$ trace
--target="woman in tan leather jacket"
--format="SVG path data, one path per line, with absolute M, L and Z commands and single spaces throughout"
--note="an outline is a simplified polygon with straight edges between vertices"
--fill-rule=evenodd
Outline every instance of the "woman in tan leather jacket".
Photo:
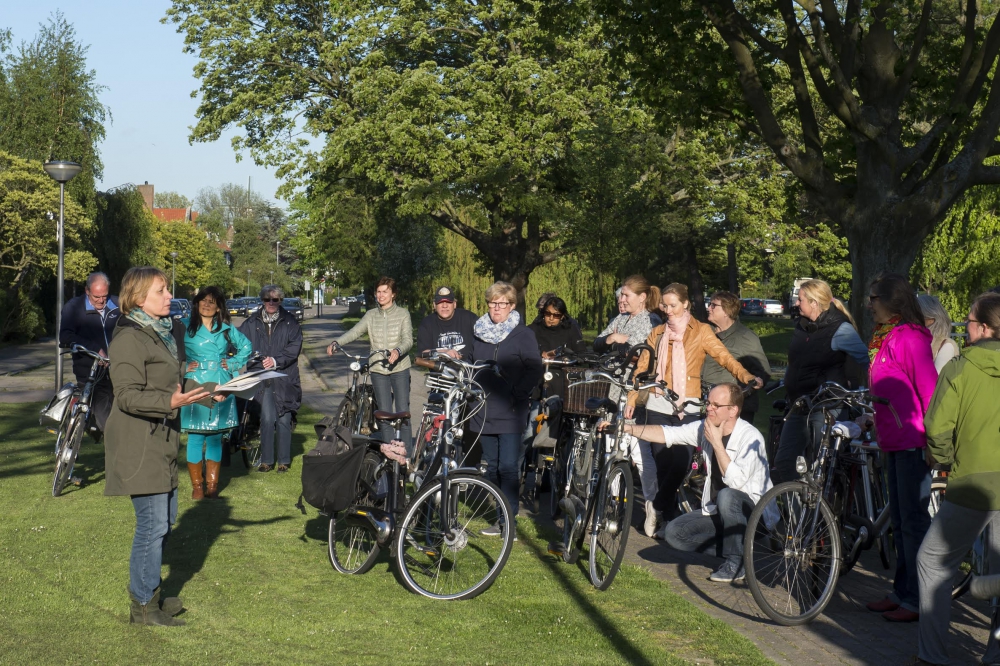
M 764 383 L 745 369 L 729 352 L 716 336 L 710 326 L 693 318 L 690 313 L 691 306 L 687 286 L 674 282 L 662 290 L 661 305 L 668 318 L 667 323 L 653 328 L 646 342 L 656 351 L 655 376 L 680 396 L 675 403 L 662 394 L 650 392 L 643 405 L 637 405 L 640 394 L 633 392 L 629 394 L 625 417 L 634 417 L 637 425 L 659 425 L 676 426 L 697 417 L 698 408 L 690 407 L 683 411 L 677 407 L 687 400 L 701 398 L 701 372 L 706 356 L 710 356 L 743 383 L 755 382 L 759 388 Z M 650 443 L 656 466 L 657 489 L 651 502 L 645 486 L 647 519 L 645 528 L 647 533 L 654 532 L 665 511 L 668 521 L 678 514 L 676 494 L 691 464 L 693 448 L 685 446 L 668 447 Z M 637 363 L 637 374 L 649 370 L 650 354 L 642 353 Z

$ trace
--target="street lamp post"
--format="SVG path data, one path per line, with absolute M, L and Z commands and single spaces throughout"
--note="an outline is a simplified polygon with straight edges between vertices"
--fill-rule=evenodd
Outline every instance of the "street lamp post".
M 276 265 L 280 265 L 280 253 L 279 255 L 280 247 L 280 240 L 276 242 Z
M 57 229 L 58 249 L 57 278 L 56 331 L 57 341 L 61 328 L 61 315 L 63 307 L 64 293 L 64 203 L 65 184 L 78 175 L 82 168 L 79 164 L 69 161 L 50 161 L 43 164 L 43 168 L 52 179 L 59 183 L 60 189 L 60 209 Z M 63 369 L 63 357 L 57 342 L 57 349 L 55 379 L 55 391 L 58 392 L 62 385 Z
M 249 297 L 249 286 L 251 270 L 253 269 L 247 269 L 247 281 L 246 292 L 246 296 Z
M 172 264 L 172 277 L 171 292 L 172 296 L 176 296 L 175 282 L 176 272 L 176 259 L 178 255 L 178 251 L 174 251 L 170 253 L 173 261 Z

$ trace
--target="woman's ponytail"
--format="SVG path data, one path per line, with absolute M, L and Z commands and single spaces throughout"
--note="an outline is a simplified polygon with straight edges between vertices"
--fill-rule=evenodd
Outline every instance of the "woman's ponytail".
M 646 303 L 646 310 L 649 312 L 654 312 L 658 310 L 660 306 L 661 294 L 659 287 L 650 285 Z

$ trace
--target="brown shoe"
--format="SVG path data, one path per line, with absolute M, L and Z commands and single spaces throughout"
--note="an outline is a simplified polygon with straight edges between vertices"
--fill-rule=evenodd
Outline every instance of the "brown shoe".
M 188 462 L 188 469 L 192 484 L 192 500 L 198 500 L 203 499 L 204 495 L 203 487 L 202 464 L 201 462 L 195 463 Z
M 206 497 L 213 499 L 218 498 L 218 485 L 221 463 L 216 461 L 206 460 Z
M 918 621 L 919 619 L 919 613 L 908 610 L 902 607 L 900 607 L 895 610 L 883 613 L 881 617 L 890 622 L 906 623 Z
M 896 610 L 900 607 L 899 604 L 894 602 L 887 596 L 881 600 L 875 602 L 871 602 L 866 605 L 866 607 L 869 611 L 880 614 Z

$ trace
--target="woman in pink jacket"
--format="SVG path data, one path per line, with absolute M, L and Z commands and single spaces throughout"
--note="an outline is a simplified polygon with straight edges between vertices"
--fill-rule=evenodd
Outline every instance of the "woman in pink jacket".
M 879 445 L 886 455 L 890 516 L 894 536 L 897 564 L 892 592 L 885 599 L 867 604 L 869 611 L 881 613 L 884 619 L 895 622 L 912 622 L 919 618 L 919 598 L 916 564 L 917 554 L 931 521 L 928 512 L 931 474 L 925 458 L 926 438 L 923 421 L 936 385 L 937 377 L 931 346 L 932 336 L 927 328 L 913 289 L 903 275 L 884 274 L 875 279 L 869 291 L 868 301 L 876 327 L 869 345 L 870 388 L 873 395 L 889 400 L 889 405 L 875 404 L 875 426 Z

